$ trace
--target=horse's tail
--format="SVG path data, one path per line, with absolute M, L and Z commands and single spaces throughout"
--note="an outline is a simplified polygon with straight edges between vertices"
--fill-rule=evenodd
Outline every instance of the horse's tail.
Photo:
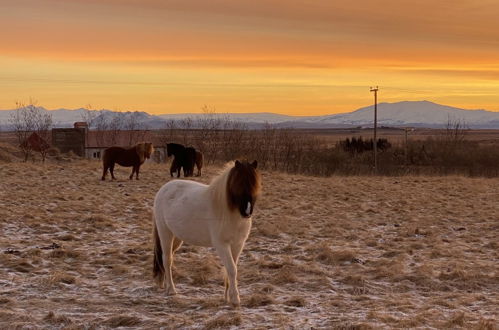
M 161 285 L 164 277 L 165 271 L 163 263 L 162 249 L 161 245 L 154 215 L 153 211 L 153 241 L 154 249 L 153 272 L 153 276 L 158 282 Z

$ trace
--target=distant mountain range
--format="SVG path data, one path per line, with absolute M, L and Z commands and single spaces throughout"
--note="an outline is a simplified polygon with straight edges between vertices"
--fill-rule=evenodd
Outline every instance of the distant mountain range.
M 446 127 L 449 122 L 459 122 L 470 128 L 483 129 L 499 129 L 499 112 L 495 112 L 483 110 L 468 110 L 442 105 L 427 101 L 405 101 L 394 103 L 378 103 L 378 126 L 401 127 L 417 127 L 440 128 Z M 238 113 L 214 114 L 213 117 L 227 118 L 235 121 L 244 123 L 251 128 L 258 128 L 268 123 L 280 127 L 305 128 L 334 128 L 357 127 L 373 127 L 374 106 L 372 105 L 347 113 L 318 116 L 291 116 L 272 113 Z M 194 121 L 207 115 L 194 113 L 151 115 L 145 112 L 115 112 L 108 110 L 99 110 L 93 114 L 99 120 L 111 120 L 116 114 L 120 114 L 125 122 L 134 122 L 138 126 L 152 129 L 165 128 L 169 121 L 184 120 L 189 117 Z M 72 127 L 74 122 L 81 121 L 85 118 L 84 114 L 89 111 L 83 108 L 71 110 L 66 109 L 48 110 L 39 108 L 43 111 L 50 111 L 55 127 Z M 0 128 L 5 130 L 9 128 L 9 119 L 13 110 L 0 110 Z

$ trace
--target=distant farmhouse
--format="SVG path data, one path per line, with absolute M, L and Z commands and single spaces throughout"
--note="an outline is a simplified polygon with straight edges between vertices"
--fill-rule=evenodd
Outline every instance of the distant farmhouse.
M 120 146 L 126 148 L 141 142 L 152 142 L 155 149 L 154 153 L 148 161 L 152 161 L 160 163 L 166 161 L 166 149 L 159 137 L 148 130 L 115 130 L 97 131 L 89 130 L 86 122 L 75 122 L 73 128 L 52 128 L 52 145 L 60 150 L 60 152 L 65 153 L 72 151 L 77 155 L 89 159 L 101 159 L 105 149 L 114 146 Z

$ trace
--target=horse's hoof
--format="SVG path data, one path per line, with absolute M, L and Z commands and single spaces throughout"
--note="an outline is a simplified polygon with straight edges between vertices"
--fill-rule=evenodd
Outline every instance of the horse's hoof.
M 240 302 L 233 302 L 229 304 L 231 305 L 230 306 L 235 309 L 241 308 L 240 307 Z
M 177 293 L 175 289 L 171 290 L 169 290 L 171 289 L 167 290 L 167 295 L 169 296 L 173 296 L 177 295 Z

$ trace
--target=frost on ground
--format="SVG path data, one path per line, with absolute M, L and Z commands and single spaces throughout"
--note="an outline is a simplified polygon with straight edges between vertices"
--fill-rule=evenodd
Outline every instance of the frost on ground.
M 496 327 L 499 289 L 498 263 L 499 197 L 499 179 L 452 177 L 337 177 L 325 178 L 263 172 L 263 194 L 256 205 L 253 228 L 239 264 L 239 285 L 242 307 L 234 310 L 223 303 L 222 267 L 213 250 L 184 245 L 175 256 L 174 277 L 179 295 L 170 298 L 152 282 L 151 215 L 150 211 L 155 193 L 169 178 L 167 164 L 143 166 L 140 181 L 127 181 L 130 168 L 117 168 L 117 181 L 100 181 L 101 168 L 98 162 L 75 161 L 56 164 L 4 163 L 0 168 L 0 328 L 180 328 L 311 328 L 346 329 L 390 327 L 405 328 L 423 327 L 492 329 Z M 204 177 L 193 180 L 208 182 L 221 167 L 207 167 Z

